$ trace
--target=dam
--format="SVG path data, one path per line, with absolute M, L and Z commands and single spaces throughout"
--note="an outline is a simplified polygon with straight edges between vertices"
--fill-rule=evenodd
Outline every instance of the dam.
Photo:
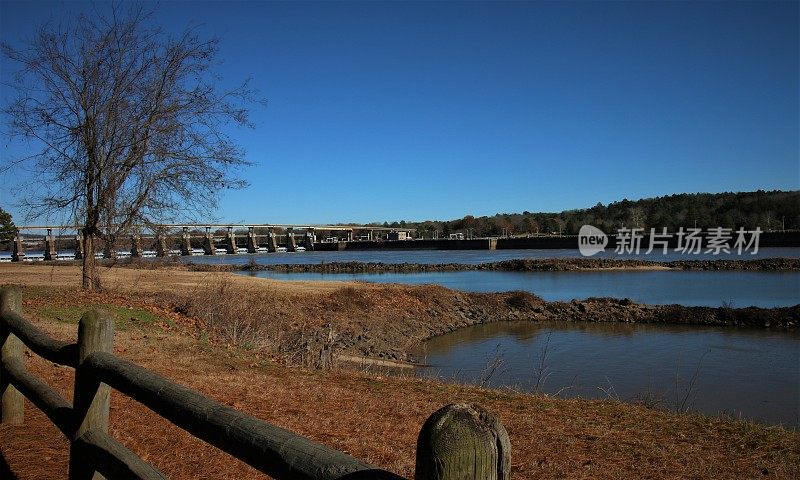
M 101 249 L 94 255 L 98 258 L 137 257 L 153 257 L 258 253 L 266 253 L 286 251 L 291 252 L 311 250 L 343 250 L 349 246 L 377 244 L 411 241 L 414 229 L 372 226 L 324 225 L 305 226 L 301 225 L 278 225 L 184 224 L 180 225 L 160 225 L 152 228 L 151 234 L 134 233 L 123 239 L 113 238 L 107 235 L 98 239 Z M 40 260 L 77 260 L 83 257 L 83 235 L 73 227 L 57 226 L 23 226 L 18 228 L 12 241 L 11 261 Z M 25 251 L 36 251 L 34 255 L 27 256 Z M 45 235 L 30 234 L 41 230 Z M 66 232 L 71 230 L 76 233 L 68 234 L 55 232 Z
M 149 233 L 143 233 L 144 229 L 111 241 L 97 240 L 100 246 L 94 255 L 98 258 L 112 258 L 127 257 L 142 258 L 203 255 L 222 255 L 314 251 L 408 250 L 458 250 L 563 249 L 574 250 L 578 248 L 578 235 L 532 234 L 498 237 L 466 238 L 461 234 L 454 234 L 446 238 L 429 238 L 415 237 L 416 229 L 355 225 L 183 224 L 179 225 L 159 225 L 151 228 Z M 18 228 L 12 242 L 11 256 L 0 256 L 0 261 L 79 260 L 83 254 L 83 236 L 75 227 L 55 226 L 24 226 Z M 765 231 L 760 236 L 760 247 L 800 247 L 800 231 Z M 619 238 L 611 234 L 606 248 L 614 250 Z M 667 242 L 670 248 L 676 247 L 675 238 Z M 643 235 L 645 245 L 649 240 L 649 235 Z

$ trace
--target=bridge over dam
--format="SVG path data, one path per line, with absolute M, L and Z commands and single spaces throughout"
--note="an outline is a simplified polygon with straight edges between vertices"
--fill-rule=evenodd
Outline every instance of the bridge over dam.
M 546 242 L 531 238 L 517 246 L 513 238 L 464 238 L 462 234 L 455 234 L 446 239 L 432 238 L 414 238 L 416 229 L 355 225 L 201 224 L 170 224 L 138 229 L 124 238 L 117 238 L 112 244 L 101 239 L 95 257 L 100 258 L 133 257 L 155 257 L 313 251 L 331 251 L 385 249 L 470 250 L 490 250 L 498 248 L 576 248 L 576 237 L 563 236 Z M 37 260 L 73 260 L 82 258 L 82 234 L 73 226 L 50 225 L 46 226 L 20 226 L 13 240 L 10 261 Z
M 115 238 L 113 243 L 99 238 L 100 247 L 95 256 L 99 258 L 111 258 L 123 256 L 140 257 L 153 257 L 258 253 L 310 251 L 315 250 L 344 250 L 348 248 L 368 248 L 390 243 L 412 241 L 415 229 L 352 225 L 224 224 L 167 224 L 146 228 L 138 228 L 124 238 Z M 36 260 L 64 260 L 81 259 L 83 252 L 83 239 L 80 231 L 73 226 L 50 225 L 46 226 L 19 226 L 12 242 L 11 261 Z
M 349 225 L 284 225 L 260 224 L 252 225 L 210 224 L 157 225 L 148 231 L 143 228 L 112 243 L 101 241 L 95 256 L 99 258 L 250 254 L 281 252 L 363 250 L 381 249 L 386 250 L 484 250 L 507 249 L 578 249 L 578 237 L 574 235 L 536 234 L 518 236 L 479 238 L 465 238 L 460 234 L 455 234 L 446 239 L 413 237 L 416 229 Z M 21 226 L 13 239 L 11 257 L 0 255 L 0 261 L 74 260 L 83 258 L 82 237 L 76 227 L 56 226 Z M 800 247 L 800 232 L 793 231 L 761 233 L 760 247 Z M 610 234 L 608 248 L 616 247 L 616 237 Z

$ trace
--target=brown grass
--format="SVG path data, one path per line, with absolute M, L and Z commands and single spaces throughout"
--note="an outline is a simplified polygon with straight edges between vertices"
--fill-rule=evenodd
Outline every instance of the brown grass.
M 286 367 L 267 360 L 256 351 L 206 340 L 196 319 L 166 308 L 156 296 L 136 296 L 121 290 L 116 293 L 84 294 L 67 289 L 24 288 L 26 315 L 56 339 L 75 339 L 76 327 L 73 320 L 52 318 L 51 305 L 81 309 L 94 305 L 116 305 L 134 312 L 143 310 L 159 318 L 149 323 L 130 321 L 115 336 L 116 353 L 225 404 L 408 477 L 412 476 L 416 435 L 427 416 L 444 404 L 461 401 L 477 402 L 499 416 L 509 431 L 512 443 L 513 478 L 755 478 L 797 478 L 800 473 L 800 435 L 780 428 L 692 415 L 679 415 L 611 401 L 554 399 L 549 397 L 446 384 L 434 381 L 346 371 L 325 371 Z M 111 434 L 172 478 L 260 478 L 251 468 L 181 431 L 122 394 L 112 394 Z M 428 287 L 408 290 L 351 285 L 307 291 L 284 287 L 279 283 L 264 282 L 260 294 L 278 314 L 266 326 L 274 329 L 303 324 L 309 333 L 339 316 L 364 295 L 376 311 L 342 324 L 337 328 L 367 328 L 383 315 L 395 315 L 401 333 L 408 325 L 401 315 L 415 302 L 435 310 L 443 297 Z M 0 426 L 0 452 L 20 478 L 57 478 L 66 476 L 67 443 L 42 414 L 26 402 L 26 424 L 20 427 Z M 57 367 L 33 355 L 27 362 L 30 369 L 67 397 L 71 397 L 72 369 Z M 186 293 L 216 288 L 204 277 L 196 277 Z M 156 285 L 140 285 L 143 291 L 156 291 Z M 510 297 L 513 304 L 525 303 L 529 300 Z

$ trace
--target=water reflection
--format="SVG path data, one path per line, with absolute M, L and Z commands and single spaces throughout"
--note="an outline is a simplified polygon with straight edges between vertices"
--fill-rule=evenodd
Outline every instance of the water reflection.
M 527 391 L 539 390 L 568 397 L 615 398 L 626 401 L 646 400 L 662 408 L 694 410 L 713 415 L 730 414 L 765 422 L 797 426 L 800 400 L 800 333 L 740 328 L 691 327 L 672 325 L 647 325 L 612 323 L 513 322 L 481 325 L 466 328 L 429 340 L 418 354 L 430 365 L 417 373 L 449 380 L 499 387 L 506 386 Z

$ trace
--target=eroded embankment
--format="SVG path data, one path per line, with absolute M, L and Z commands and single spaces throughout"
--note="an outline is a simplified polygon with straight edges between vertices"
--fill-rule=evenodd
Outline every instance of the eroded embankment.
M 327 354 L 337 353 L 395 360 L 413 360 L 412 354 L 425 339 L 471 325 L 500 321 L 567 321 L 659 323 L 743 326 L 779 329 L 800 327 L 800 305 L 784 308 L 764 308 L 688 307 L 676 305 L 642 305 L 626 299 L 592 299 L 564 302 L 547 302 L 532 294 L 521 292 L 491 293 L 467 293 L 432 285 L 416 286 L 348 282 L 278 281 L 222 272 L 191 272 L 179 264 L 161 268 L 149 263 L 141 268 L 105 268 L 101 270 L 105 287 L 131 301 L 195 318 L 197 333 L 260 352 L 289 364 L 315 365 Z M 61 290 L 67 285 L 79 285 L 81 271 L 77 266 L 1 264 L 3 282 Z
M 644 269 L 660 270 L 664 269 L 698 271 L 717 271 L 730 270 L 753 271 L 800 271 L 800 259 L 776 258 L 749 260 L 684 260 L 664 262 L 644 260 L 601 259 L 587 258 L 563 258 L 561 259 L 519 259 L 477 264 L 448 263 L 432 264 L 365 262 L 336 262 L 312 264 L 295 264 L 261 265 L 252 263 L 238 267 L 213 265 L 192 264 L 190 268 L 197 271 L 237 269 L 245 271 L 272 271 L 290 273 L 406 273 L 460 271 L 517 271 L 521 272 L 544 271 L 562 271 Z
M 314 365 L 330 353 L 415 362 L 413 354 L 424 340 L 472 325 L 503 321 L 547 321 L 652 323 L 780 328 L 796 328 L 800 323 L 800 305 L 784 308 L 734 308 L 689 307 L 677 305 L 642 305 L 627 299 L 594 298 L 564 302 L 548 302 L 527 292 L 483 293 L 460 292 L 437 286 L 413 286 L 374 284 L 351 284 L 332 291 L 301 295 L 283 292 L 279 288 L 236 290 L 229 286 L 209 286 L 194 295 L 174 300 L 175 308 L 201 319 L 216 333 L 266 350 L 290 363 Z

